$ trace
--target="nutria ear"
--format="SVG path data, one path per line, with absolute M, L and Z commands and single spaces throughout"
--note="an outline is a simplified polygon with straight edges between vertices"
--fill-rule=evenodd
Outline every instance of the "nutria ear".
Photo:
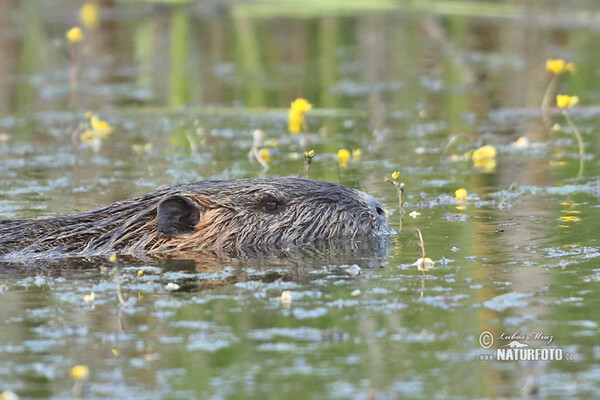
M 159 202 L 157 209 L 157 213 L 158 231 L 168 235 L 178 235 L 195 231 L 195 225 L 200 221 L 200 212 L 196 205 L 188 198 L 181 196 L 171 196 Z

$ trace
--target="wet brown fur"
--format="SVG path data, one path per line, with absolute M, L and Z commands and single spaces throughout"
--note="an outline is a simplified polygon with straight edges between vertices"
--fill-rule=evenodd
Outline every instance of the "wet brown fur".
M 158 189 L 152 193 L 113 204 L 103 208 L 77 215 L 45 219 L 0 221 L 0 259 L 15 260 L 22 258 L 51 258 L 63 256 L 94 256 L 114 253 L 135 255 L 146 254 L 174 254 L 205 250 L 232 252 L 251 249 L 265 251 L 314 243 L 321 240 L 367 237 L 390 231 L 380 206 L 374 199 L 360 191 L 337 184 L 294 178 L 266 178 L 225 181 L 208 181 Z M 158 231 L 158 212 L 165 199 L 182 199 L 200 212 L 199 221 L 187 231 L 166 234 Z M 264 204 L 275 201 L 278 206 L 275 212 L 268 211 Z

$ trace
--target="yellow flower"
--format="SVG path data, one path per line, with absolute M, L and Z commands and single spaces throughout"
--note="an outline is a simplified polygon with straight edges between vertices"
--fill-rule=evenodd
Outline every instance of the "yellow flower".
M 575 72 L 575 64 L 571 62 L 565 64 L 565 71 L 572 73 Z
M 89 372 L 89 368 L 87 366 L 83 365 L 76 365 L 69 370 L 69 374 L 72 378 L 76 380 L 80 380 L 84 379 L 88 376 Z
M 434 264 L 434 261 L 430 258 L 419 258 L 413 265 L 417 266 L 418 270 L 421 271 L 427 271 L 432 268 L 433 268 Z
M 94 114 L 89 111 L 84 115 L 90 120 L 89 122 L 88 129 L 81 134 L 80 137 L 81 141 L 88 143 L 93 143 L 98 141 L 98 139 L 103 139 L 107 137 L 112 133 L 114 129 L 108 122 L 101 120 Z M 142 148 L 139 149 L 133 146 L 134 151 L 142 150 Z
M 113 263 L 117 261 L 117 255 L 113 253 L 109 258 L 109 262 Z
M 75 27 L 67 31 L 65 35 L 68 40 L 72 43 L 77 43 L 83 40 L 84 36 L 80 27 Z
M 315 151 L 316 150 L 312 149 L 311 150 L 304 152 L 304 155 L 305 159 L 312 159 L 315 155 Z
M 339 149 L 337 155 L 338 161 L 341 167 L 343 168 L 347 167 L 349 158 L 350 158 L 350 152 L 346 149 Z
M 463 188 L 462 188 L 455 190 L 455 196 L 457 200 L 461 201 L 466 199 L 467 195 L 467 190 Z
M 496 158 L 497 151 L 495 147 L 490 145 L 486 145 L 476 150 L 472 153 L 471 157 L 474 162 L 474 166 L 478 168 L 482 169 L 483 172 L 491 172 L 495 169 L 496 165 Z
M 352 158 L 356 161 L 360 161 L 360 160 L 362 153 L 361 149 L 356 149 L 352 150 Z
M 99 24 L 100 10 L 98 4 L 95 2 L 91 1 L 85 3 L 81 8 L 79 12 L 79 18 L 83 26 L 91 29 L 96 28 Z
M 307 100 L 302 98 L 299 98 L 292 102 L 288 114 L 288 128 L 291 133 L 298 133 L 302 132 L 305 122 L 305 118 L 304 114 L 308 111 L 312 109 L 312 105 Z
M 83 299 L 85 303 L 89 303 L 94 301 L 95 299 L 95 293 L 93 291 L 89 293 L 91 294 L 86 294 Z
M 81 141 L 89 144 L 90 143 L 92 143 L 93 139 L 96 137 L 93 131 L 88 129 L 80 135 L 80 139 Z
M 394 180 L 398 180 L 400 175 L 400 172 L 398 171 L 394 171 L 391 175 Z
M 563 108 L 572 107 L 577 104 L 579 100 L 578 96 L 561 95 L 557 95 L 556 98 L 557 105 L 559 108 Z
M 259 155 L 265 163 L 267 163 L 271 160 L 271 156 L 269 150 L 265 148 L 259 150 Z
M 476 168 L 480 168 L 481 171 L 485 173 L 490 173 L 494 171 L 496 167 L 497 164 L 495 159 L 487 159 L 477 162 L 475 162 L 474 165 Z
M 480 161 L 486 160 L 493 159 L 496 157 L 497 151 L 495 147 L 490 145 L 486 145 L 474 151 L 472 155 L 472 160 L 476 163 Z
M 113 132 L 114 128 L 107 122 L 99 119 L 95 114 L 92 114 L 90 120 L 90 124 L 94 132 L 99 136 L 104 138 Z
M 555 75 L 559 75 L 566 71 L 572 73 L 575 71 L 575 64 L 571 62 L 566 63 L 564 59 L 550 59 L 546 61 L 546 70 L 550 72 Z
M 554 74 L 554 75 L 558 75 L 562 73 L 565 69 L 565 64 L 566 64 L 564 59 L 550 59 L 546 61 L 546 70 Z
M 306 99 L 302 98 L 298 98 L 291 103 L 291 109 L 295 110 L 295 111 L 304 113 L 312 109 L 312 104 L 307 101 Z
M 141 269 L 137 271 L 137 275 L 138 277 L 142 277 L 144 274 L 144 270 Z

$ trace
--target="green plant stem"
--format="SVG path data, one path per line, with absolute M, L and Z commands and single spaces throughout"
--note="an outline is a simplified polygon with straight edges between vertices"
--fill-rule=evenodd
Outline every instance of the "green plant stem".
M 578 177 L 582 177 L 584 166 L 584 147 L 582 138 L 580 133 L 578 129 L 571 119 L 569 115 L 567 110 L 563 110 L 563 114 L 567 122 L 572 129 L 575 135 L 578 142 L 579 150 L 580 164 L 579 168 Z
M 559 75 L 554 74 L 544 94 L 542 101 L 541 107 L 543 120 L 546 127 L 549 128 L 550 126 L 550 119 L 548 111 L 551 101 L 553 95 L 556 89 L 557 84 Z

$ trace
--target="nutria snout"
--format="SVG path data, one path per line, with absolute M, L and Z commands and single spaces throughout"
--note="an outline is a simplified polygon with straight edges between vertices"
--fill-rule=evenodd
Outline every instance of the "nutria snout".
M 97 210 L 65 217 L 30 220 L 0 221 L 0 255 L 1 259 L 38 258 L 64 256 L 91 256 L 115 253 L 136 255 L 145 254 L 173 254 L 207 250 L 231 252 L 249 250 L 266 252 L 337 239 L 350 240 L 394 233 L 387 223 L 384 210 L 374 198 L 365 193 L 339 184 L 296 178 L 264 178 L 223 181 L 206 181 L 171 187 L 162 187 L 149 194 L 113 204 Z

